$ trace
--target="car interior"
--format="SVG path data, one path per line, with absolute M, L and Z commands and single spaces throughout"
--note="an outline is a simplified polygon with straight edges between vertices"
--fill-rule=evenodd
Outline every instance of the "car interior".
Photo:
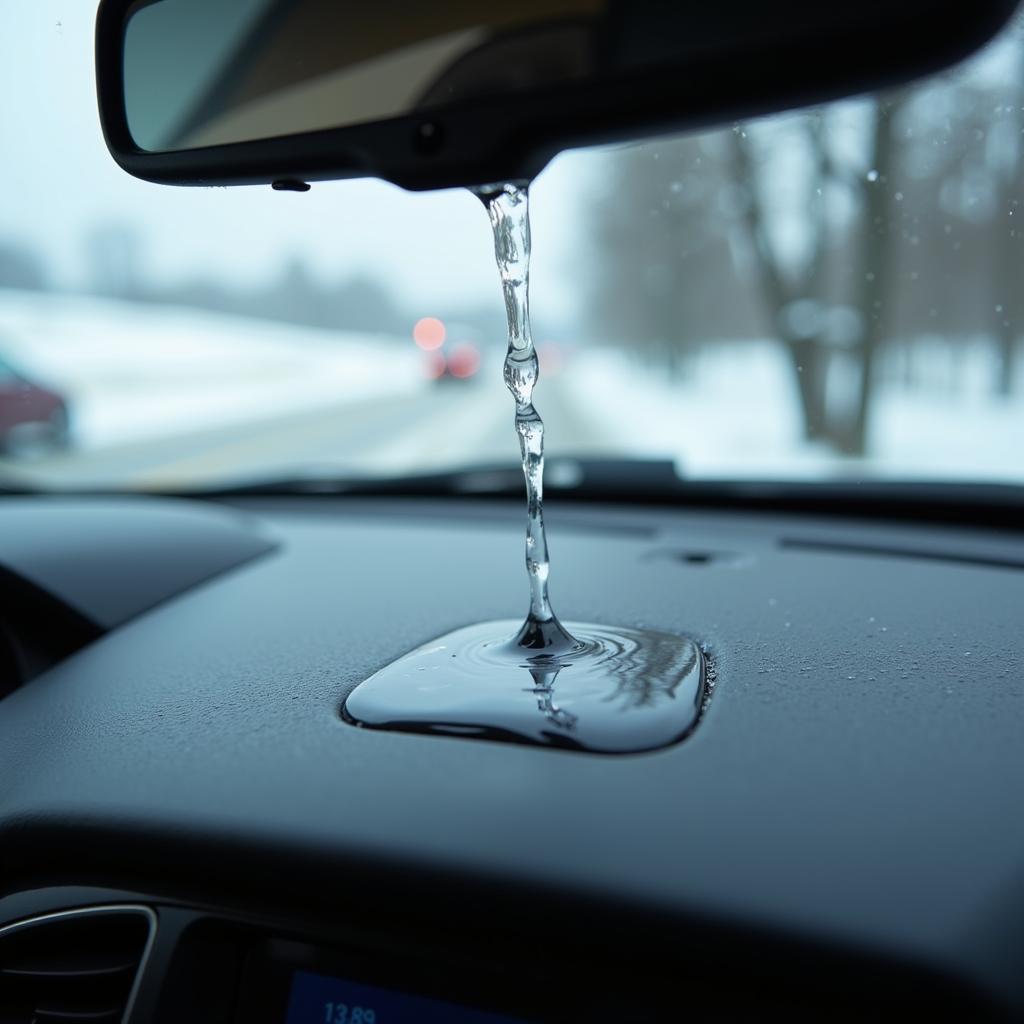
M 46 186 L 5 189 L 0 233 L 0 1024 L 390 1024 L 415 1021 L 1024 1020 L 1024 359 L 1024 31 L 1012 0 L 660 3 L 653 0 L 525 0 L 515 5 L 288 0 L 104 0 L 4 12 L 10 82 L 46 57 L 96 76 L 91 94 L 46 71 L 49 92 L 4 90 L 10 140 L 45 134 L 44 105 L 94 111 L 77 129 L 97 154 L 49 136 L 15 163 Z M 78 250 L 50 226 L 99 194 L 102 167 L 102 200 L 163 218 L 162 250 L 113 227 L 93 232 L 82 257 L 96 287 L 60 284 Z M 45 285 L 9 242 L 22 222 L 56 262 Z M 548 253 L 587 217 L 578 197 L 599 207 L 580 254 L 557 265 Z M 593 311 L 560 334 L 548 289 Z M 369 266 L 393 267 L 401 315 L 366 280 Z M 286 263 L 289 239 L 308 239 L 311 267 Z M 459 249 L 462 209 L 480 244 L 466 256 Z M 350 288 L 326 282 L 350 247 Z M 537 341 L 530 334 L 531 197 Z M 281 287 L 260 276 L 264 251 L 282 267 Z M 790 462 L 772 444 L 793 423 Z

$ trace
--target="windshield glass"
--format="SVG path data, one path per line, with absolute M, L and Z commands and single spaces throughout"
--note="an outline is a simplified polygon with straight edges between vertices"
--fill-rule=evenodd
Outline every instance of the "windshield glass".
M 1024 481 L 1024 361 L 1020 336 L 1024 318 L 1024 39 L 1019 22 L 982 53 L 950 73 L 897 90 L 685 136 L 562 154 L 532 186 L 532 326 L 542 361 L 536 405 L 547 423 L 548 454 L 673 459 L 682 477 Z M 374 180 L 316 184 L 309 193 L 164 187 L 132 179 L 112 162 L 101 137 L 95 101 L 92 41 L 94 6 L 77 0 L 4 5 L 0 41 L 3 153 L 0 187 L 0 481 L 67 487 L 177 488 L 287 476 L 394 475 L 516 460 L 512 402 L 503 385 L 504 313 L 487 217 L 478 200 L 463 190 L 413 195 Z

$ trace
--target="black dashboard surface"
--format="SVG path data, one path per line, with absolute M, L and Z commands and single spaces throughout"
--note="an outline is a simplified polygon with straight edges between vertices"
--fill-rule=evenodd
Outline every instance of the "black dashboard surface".
M 519 502 L 270 498 L 233 503 L 258 519 L 276 549 L 165 602 L 107 634 L 0 702 L 0 895 L 39 885 L 119 885 L 212 899 L 236 891 L 248 906 L 290 903 L 337 913 L 356 903 L 429 915 L 486 915 L 511 893 L 520 914 L 543 922 L 561 900 L 647 912 L 670 924 L 790 940 L 917 964 L 977 986 L 1019 1011 L 1024 1005 L 1024 814 L 1023 542 L 1019 535 L 775 516 L 555 504 L 549 512 L 554 606 L 566 618 L 687 633 L 706 644 L 718 673 L 713 698 L 694 734 L 678 746 L 645 755 L 599 756 L 470 740 L 361 730 L 342 722 L 338 709 L 352 688 L 393 658 L 454 627 L 526 611 Z

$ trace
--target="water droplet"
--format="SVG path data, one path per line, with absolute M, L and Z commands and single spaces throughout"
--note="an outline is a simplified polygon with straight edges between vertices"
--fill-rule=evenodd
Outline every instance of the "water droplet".
M 877 181 L 879 177 L 879 172 L 875 169 L 870 169 L 866 175 L 867 180 L 872 183 Z

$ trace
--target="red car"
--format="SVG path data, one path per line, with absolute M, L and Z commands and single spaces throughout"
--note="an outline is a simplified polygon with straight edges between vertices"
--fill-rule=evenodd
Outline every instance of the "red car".
M 69 442 L 69 421 L 67 403 L 63 396 L 28 379 L 5 359 L 0 356 L 0 451 L 13 452 L 28 444 L 42 443 L 51 448 L 66 448 Z

